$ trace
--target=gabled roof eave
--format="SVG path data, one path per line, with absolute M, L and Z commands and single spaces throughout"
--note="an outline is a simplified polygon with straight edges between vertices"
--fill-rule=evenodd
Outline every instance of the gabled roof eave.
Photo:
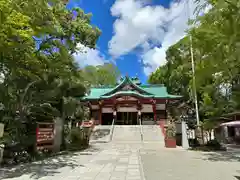
M 132 81 L 127 75 L 124 80 L 118 85 L 110 91 L 102 95 L 103 96 L 107 96 L 109 94 L 114 94 L 115 91 L 126 84 L 127 82 L 128 80 L 132 86 L 136 89 L 141 91 L 149 95 L 153 95 L 154 97 L 154 95 L 148 92 L 139 86 L 132 82 Z

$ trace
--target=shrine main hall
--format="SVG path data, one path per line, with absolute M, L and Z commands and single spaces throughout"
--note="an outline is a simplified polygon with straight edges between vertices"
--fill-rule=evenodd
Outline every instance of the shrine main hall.
M 163 85 L 145 85 L 141 84 L 138 78 L 131 78 L 126 75 L 123 79 L 122 77 L 120 81 L 115 87 L 103 87 L 91 88 L 89 94 L 82 99 L 89 106 L 90 110 L 91 117 L 96 120 L 96 124 L 105 125 L 111 125 L 113 121 L 115 125 L 131 125 L 146 124 L 150 125 L 154 124 L 158 124 L 162 121 L 165 121 L 167 117 L 166 108 L 168 102 L 171 101 L 177 100 L 182 97 L 177 95 L 172 95 L 168 93 L 166 87 Z

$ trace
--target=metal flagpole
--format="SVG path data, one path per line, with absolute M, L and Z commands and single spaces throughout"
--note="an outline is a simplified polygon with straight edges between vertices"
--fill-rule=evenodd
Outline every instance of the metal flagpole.
M 196 89 L 196 84 L 195 69 L 195 64 L 194 60 L 193 47 L 192 35 L 191 34 L 189 35 L 190 47 L 191 60 L 192 68 L 192 72 L 193 88 L 194 99 L 195 105 L 196 117 L 197 125 L 199 128 L 200 123 L 199 116 L 198 99 Z M 188 0 L 188 18 L 190 21 L 190 13 L 189 13 L 191 9 L 190 6 L 190 0 Z

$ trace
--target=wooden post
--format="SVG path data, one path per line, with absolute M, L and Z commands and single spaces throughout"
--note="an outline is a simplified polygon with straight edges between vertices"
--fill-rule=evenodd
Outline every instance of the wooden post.
M 102 125 L 102 106 L 99 106 L 99 125 Z
M 154 115 L 154 119 L 155 125 L 157 123 L 157 119 L 156 110 L 156 101 L 154 100 L 152 100 L 152 106 Z
M 102 101 L 99 101 L 99 108 L 98 117 L 99 125 L 102 125 Z

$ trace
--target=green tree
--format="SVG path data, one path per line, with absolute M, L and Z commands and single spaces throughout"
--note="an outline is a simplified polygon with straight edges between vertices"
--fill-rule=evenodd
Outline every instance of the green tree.
M 117 85 L 117 80 L 118 80 L 120 76 L 120 72 L 117 67 L 113 64 L 109 63 L 104 63 L 106 64 L 95 66 L 86 66 L 86 67 L 82 69 L 82 75 L 85 80 L 88 84 L 96 87 L 101 86 Z
M 51 120 L 56 117 L 62 117 L 64 119 L 75 116 L 75 112 L 79 111 L 81 104 L 75 100 L 75 96 L 81 97 L 85 94 L 87 85 L 82 80 L 82 76 L 72 54 L 78 51 L 77 46 L 80 43 L 93 49 L 100 34 L 100 30 L 90 24 L 91 15 L 83 12 L 80 8 L 70 9 L 66 9 L 62 0 L 52 0 L 48 1 L 42 0 L 0 0 L 0 43 L 0 71 L 3 78 L 0 83 L 0 101 L 4 107 L 4 111 L 1 112 L 1 122 L 5 122 L 7 135 L 12 140 L 24 142 L 23 134 L 27 135 L 26 131 L 27 126 L 23 125 L 38 121 L 47 120 Z M 18 131 L 14 130 L 15 127 L 19 127 Z
M 196 66 L 196 83 L 201 120 L 211 118 L 239 108 L 239 77 L 240 68 L 239 65 L 239 50 L 240 34 L 238 30 L 240 27 L 240 21 L 239 14 L 240 6 L 237 0 L 232 1 L 220 0 L 215 1 L 209 0 L 204 4 L 204 8 L 210 4 L 212 8 L 204 15 L 199 16 L 191 22 L 198 24 L 188 31 L 188 35 L 167 50 L 167 64 L 162 67 L 160 67 L 150 76 L 149 81 L 151 83 L 159 83 L 163 82 L 171 93 L 180 94 L 184 96 L 183 100 L 189 102 L 193 108 L 194 107 L 192 94 L 192 80 L 191 63 L 189 55 L 189 35 L 191 34 L 193 38 L 194 59 Z

